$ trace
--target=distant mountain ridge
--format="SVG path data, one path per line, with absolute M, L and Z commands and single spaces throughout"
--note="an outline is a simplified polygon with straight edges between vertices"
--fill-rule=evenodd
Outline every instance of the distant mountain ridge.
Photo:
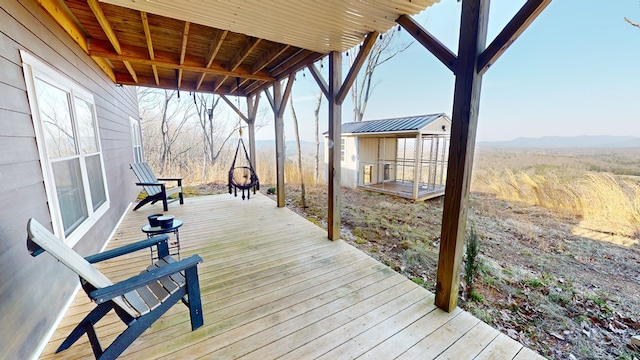
M 546 136 L 538 138 L 533 138 L 521 137 L 508 141 L 486 141 L 478 142 L 477 145 L 481 147 L 523 148 L 617 148 L 640 147 L 640 137 L 628 136 L 595 136 L 586 135 L 582 136 L 565 137 L 559 136 Z

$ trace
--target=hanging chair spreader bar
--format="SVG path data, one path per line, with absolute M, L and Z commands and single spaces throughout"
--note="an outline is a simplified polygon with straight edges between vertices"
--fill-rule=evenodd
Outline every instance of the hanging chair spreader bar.
M 229 171 L 228 178 L 229 195 L 233 193 L 237 198 L 238 189 L 242 189 L 242 199 L 245 200 L 245 190 L 247 190 L 247 194 L 246 198 L 250 200 L 250 189 L 253 189 L 254 195 L 258 189 L 259 191 L 259 180 L 257 174 L 256 174 L 252 165 L 247 151 L 242 138 L 240 138 L 236 151 L 233 162 Z M 248 164 L 248 166 L 235 166 L 241 145 Z M 235 173 L 240 173 L 243 175 L 237 177 Z

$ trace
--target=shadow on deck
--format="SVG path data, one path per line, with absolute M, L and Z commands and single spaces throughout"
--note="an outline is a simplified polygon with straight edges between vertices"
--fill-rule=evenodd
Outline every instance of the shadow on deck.
M 121 355 L 123 359 L 179 358 L 236 359 L 344 359 L 348 358 L 405 359 L 453 358 L 458 359 L 519 359 L 542 358 L 537 354 L 460 309 L 447 313 L 433 307 L 433 294 L 344 242 L 327 240 L 325 231 L 285 208 L 278 208 L 272 200 L 258 194 L 249 201 L 222 195 L 186 199 L 184 205 L 171 205 L 168 213 L 184 221 L 180 234 L 182 257 L 197 253 L 205 260 L 199 267 L 205 325 L 194 332 L 190 331 L 188 310 L 183 306 L 175 306 L 148 329 Z M 59 354 L 53 353 L 70 331 L 94 305 L 80 291 L 40 358 L 71 359 L 92 358 L 91 348 L 85 336 L 69 349 Z M 153 205 L 136 212 L 128 212 L 107 248 L 114 248 L 146 237 L 139 229 L 147 222 L 146 216 L 161 211 L 161 205 Z M 136 258 L 104 263 L 98 267 L 116 282 L 137 273 L 149 264 L 150 252 L 141 252 Z M 114 314 L 108 314 L 95 328 L 106 346 L 125 328 Z

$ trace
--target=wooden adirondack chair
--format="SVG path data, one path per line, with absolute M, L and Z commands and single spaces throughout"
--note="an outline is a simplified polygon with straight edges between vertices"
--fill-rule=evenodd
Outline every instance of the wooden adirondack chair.
M 139 242 L 84 258 L 57 238 L 47 229 L 35 220 L 30 218 L 27 227 L 27 246 L 32 257 L 46 251 L 79 275 L 83 288 L 91 300 L 98 304 L 77 326 L 55 352 L 66 350 L 86 332 L 96 359 L 115 359 L 141 334 L 154 322 L 180 300 L 189 308 L 192 331 L 204 325 L 197 268 L 197 264 L 203 261 L 197 254 L 177 262 L 168 254 L 168 235 L 160 235 Z M 160 259 L 138 275 L 118 283 L 114 284 L 91 264 L 126 254 L 156 245 Z M 97 322 L 108 313 L 112 309 L 127 326 L 126 330 L 115 339 L 106 349 L 102 349 L 94 327 Z
M 142 186 L 148 195 L 133 209 L 134 211 L 138 209 L 149 202 L 154 203 L 162 199 L 164 211 L 168 211 L 168 203 L 176 200 L 168 200 L 169 196 L 175 193 L 178 193 L 179 202 L 183 205 L 182 178 L 157 178 L 146 162 L 129 164 L 139 181 L 136 185 Z M 177 187 L 167 188 L 165 183 L 159 181 L 173 181 L 177 182 Z

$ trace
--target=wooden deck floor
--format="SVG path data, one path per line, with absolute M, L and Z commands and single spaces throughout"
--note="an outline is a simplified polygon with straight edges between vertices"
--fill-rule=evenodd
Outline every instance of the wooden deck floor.
M 479 359 L 534 359 L 540 356 L 460 309 L 447 313 L 434 308 L 432 294 L 343 241 L 328 241 L 325 231 L 285 208 L 277 208 L 272 200 L 258 194 L 247 201 L 225 195 L 185 199 L 185 205 L 171 204 L 168 212 L 185 221 L 180 233 L 183 257 L 197 252 L 205 262 L 199 266 L 205 325 L 194 332 L 190 331 L 188 310 L 180 304 L 176 305 L 131 345 L 122 355 L 122 359 L 150 359 L 163 358 L 186 359 L 353 359 L 428 359 L 432 358 Z M 40 358 L 70 359 L 91 358 L 92 354 L 86 336 L 69 349 L 59 354 L 52 354 L 70 331 L 93 306 L 81 290 Z M 152 205 L 135 212 L 129 212 L 108 247 L 113 248 L 145 237 L 139 228 L 146 223 L 146 216 L 162 209 L 159 205 Z M 149 253 L 145 251 L 132 258 L 101 264 L 100 269 L 115 282 L 136 274 L 150 262 Z M 96 325 L 103 344 L 109 344 L 124 328 L 115 315 L 110 314 Z

